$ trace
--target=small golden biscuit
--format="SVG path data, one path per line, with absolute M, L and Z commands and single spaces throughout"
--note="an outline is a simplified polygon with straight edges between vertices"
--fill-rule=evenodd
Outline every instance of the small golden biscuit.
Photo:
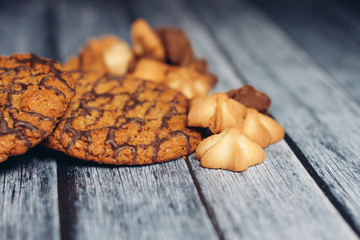
M 262 115 L 260 112 L 258 116 L 260 121 L 263 125 L 268 131 L 270 136 L 270 144 L 272 144 L 277 142 L 281 140 L 285 136 L 285 132 L 283 128 L 278 122 L 271 118 L 263 114 Z
M 229 98 L 225 93 L 215 93 L 210 96 L 199 96 L 192 99 L 190 106 L 188 118 L 188 125 L 195 127 L 209 127 L 213 133 L 218 133 L 225 129 L 229 127 L 238 127 L 242 128 L 244 123 L 244 119 L 246 115 L 246 107 L 240 103 L 234 100 Z
M 254 109 L 248 108 L 247 111 L 246 117 L 244 122 L 243 129 L 244 133 L 252 140 L 264 148 L 268 146 L 270 142 L 270 134 L 268 130 L 262 123 L 259 118 L 260 117 L 260 113 Z
M 133 55 L 131 49 L 127 43 L 123 41 L 120 42 L 118 41 L 112 44 L 104 51 L 103 56 L 104 61 L 109 73 L 118 75 L 122 75 L 126 73 L 128 68 L 128 66 L 133 57 Z
M 114 35 L 107 35 L 97 38 L 92 38 L 89 40 L 84 48 L 80 50 L 79 57 L 70 57 L 68 61 L 64 65 L 65 69 L 70 70 L 85 70 L 83 71 L 93 70 L 97 71 L 101 73 L 108 73 L 118 75 L 123 75 L 127 72 L 129 65 L 133 58 L 133 54 L 131 48 L 126 42 Z
M 213 85 L 213 80 L 211 74 L 201 73 L 197 71 L 192 67 L 171 67 L 171 68 L 164 81 L 169 86 L 182 92 L 186 97 L 191 98 L 198 95 L 207 95 L 210 91 Z
M 156 60 L 144 58 L 142 58 L 138 62 L 134 71 L 132 74 L 128 74 L 133 77 L 152 81 L 157 82 L 163 82 L 166 75 L 169 69 L 168 65 L 162 62 Z
M 213 135 L 201 141 L 196 150 L 195 155 L 196 158 L 200 159 L 202 166 L 207 168 L 224 169 L 234 171 L 244 171 L 249 167 L 263 162 L 265 158 L 265 152 L 260 146 L 251 140 L 242 132 L 241 128 L 236 127 L 232 127 L 225 130 L 219 134 Z
M 198 95 L 207 95 L 216 81 L 212 74 L 205 73 L 201 73 L 196 70 L 194 66 L 185 67 L 181 67 L 171 66 L 167 64 L 154 59 L 144 58 L 140 58 L 137 63 L 135 69 L 132 73 L 127 75 L 132 77 L 139 78 L 156 82 L 163 82 L 168 85 L 168 86 L 181 92 L 188 98 L 191 98 Z
M 248 108 L 246 116 L 244 123 L 243 128 L 244 133 L 252 140 L 259 144 L 260 146 L 264 148 L 270 144 L 280 141 L 284 136 L 285 132 L 281 125 L 271 118 L 263 114 L 252 108 Z
M 131 27 L 131 35 L 133 43 L 133 50 L 135 55 L 144 57 L 153 58 L 162 61 L 164 61 L 166 57 L 165 54 L 165 50 L 161 41 L 159 37 L 152 29 L 147 22 L 143 19 L 138 19 L 134 21 Z
M 213 120 L 216 113 L 217 105 L 217 101 L 215 97 L 211 98 L 208 96 L 197 96 L 193 98 L 192 98 L 190 102 L 190 107 L 188 117 L 188 126 L 193 126 L 206 128 L 210 126 Z

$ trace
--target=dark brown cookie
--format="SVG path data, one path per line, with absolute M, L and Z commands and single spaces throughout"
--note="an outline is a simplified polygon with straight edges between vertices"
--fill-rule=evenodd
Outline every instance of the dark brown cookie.
M 157 163 L 175 159 L 193 152 L 201 139 L 200 133 L 193 129 L 187 127 L 188 101 L 184 95 L 179 92 L 164 85 L 138 79 L 103 75 L 93 72 L 79 72 L 73 72 L 77 93 L 53 134 L 48 137 L 46 145 L 50 148 L 62 151 L 71 156 L 81 159 L 95 161 L 99 163 L 136 165 Z
M 245 85 L 237 89 L 233 89 L 227 92 L 227 94 L 229 97 L 234 99 L 243 104 L 247 107 L 250 108 L 254 108 L 260 112 L 266 114 L 268 114 L 268 108 L 270 108 L 271 104 L 271 99 L 264 93 L 260 91 L 259 91 L 252 86 L 250 85 Z
M 166 60 L 171 64 L 179 66 L 187 66 L 191 64 L 194 60 L 194 54 L 190 42 L 187 37 L 185 33 L 182 29 L 171 27 L 162 27 L 155 30 L 155 31 L 159 37 L 165 49 L 166 56 Z
M 74 94 L 74 83 L 71 75 L 67 72 L 62 71 L 62 66 L 55 61 L 39 57 L 33 54 L 15 54 L 10 57 L 6 56 L 0 56 L 0 162 L 4 161 L 10 156 L 16 155 L 24 153 L 30 148 L 37 144 L 50 134 L 59 118 L 65 111 Z

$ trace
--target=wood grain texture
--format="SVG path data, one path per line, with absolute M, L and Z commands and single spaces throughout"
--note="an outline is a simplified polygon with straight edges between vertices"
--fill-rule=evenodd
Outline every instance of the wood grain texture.
M 71 217 L 72 226 L 65 228 L 73 233 L 64 236 L 75 239 L 100 239 L 104 238 L 127 239 L 216 239 L 217 237 L 206 214 L 205 210 L 200 201 L 190 175 L 183 159 L 163 164 L 138 167 L 107 167 L 81 163 L 71 158 L 67 164 L 67 175 L 72 178 L 72 190 L 66 198 L 70 198 L 72 213 L 68 216 L 63 217 Z M 67 201 L 62 198 L 58 201 Z
M 168 163 L 137 167 L 108 167 L 79 162 L 74 159 L 70 159 L 59 166 L 59 184 L 69 182 L 69 185 L 59 190 L 62 194 L 59 199 L 60 211 L 60 220 L 64 229 L 62 233 L 62 238 L 85 239 L 118 238 L 123 239 L 216 239 L 217 235 L 204 207 L 201 202 L 185 161 L 182 159 Z M 75 49 L 84 44 L 86 37 L 109 33 L 117 34 L 127 39 L 130 28 L 130 19 L 124 6 L 109 2 L 93 3 L 95 2 L 73 2 L 61 3 L 57 10 L 58 34 L 59 38 L 58 47 L 61 59 L 66 59 Z
M 250 83 L 260 84 L 273 100 L 273 106 L 271 112 L 283 126 L 308 159 L 310 163 L 342 207 L 343 215 L 347 217 L 354 230 L 359 232 L 360 226 L 360 183 L 359 179 L 360 171 L 359 157 L 360 129 L 360 108 L 341 91 L 337 89 L 329 75 L 316 65 L 313 60 L 263 14 L 251 4 L 244 1 L 225 1 L 220 4 L 214 2 L 205 4 L 197 1 L 195 4 L 197 13 L 201 15 L 206 22 L 213 35 L 221 45 L 232 61 L 233 65 L 245 76 Z
M 22 156 L 15 157 L 11 157 L 5 162 L 0 164 L 0 239 L 60 239 L 57 194 L 56 160 L 51 159 L 51 152 L 41 147 L 35 147 Z M 3 2 L 0 8 L 0 50 L 1 54 L 9 54 L 17 52 L 33 52 L 39 55 L 45 56 L 49 56 L 47 48 L 48 45 L 46 25 L 46 4 L 39 1 L 30 3 L 24 1 L 17 4 L 13 2 Z
M 321 0 L 317 1 L 268 1 L 256 0 L 256 3 L 264 10 L 283 28 L 331 75 L 339 87 L 344 88 L 360 105 L 360 87 L 359 83 L 360 71 L 360 17 L 349 9 L 343 6 L 339 2 Z
M 348 239 L 357 239 L 356 236 L 312 180 L 288 147 L 284 141 L 266 149 L 266 157 L 265 162 L 242 173 L 237 173 L 201 168 L 199 161 L 191 158 L 189 162 L 194 172 L 195 178 L 200 184 L 201 192 L 206 198 L 207 204 L 211 206 L 218 220 L 225 239 Z
M 199 162 L 191 158 L 187 161 L 191 169 L 193 176 L 210 214 L 221 237 L 228 239 L 313 239 L 316 235 L 316 239 L 347 238 L 356 239 L 356 236 L 318 187 L 284 141 L 267 148 L 267 158 L 263 164 L 249 169 L 242 173 L 236 173 L 220 170 L 213 170 L 201 168 Z M 131 1 L 134 16 L 147 18 L 153 25 L 171 24 L 184 27 L 189 35 L 198 55 L 205 57 L 209 60 L 220 80 L 216 90 L 221 91 L 240 86 L 241 82 L 221 51 L 221 46 L 217 45 L 196 16 L 190 9 L 176 1 L 151 2 L 143 1 Z M 257 86 L 261 89 L 262 85 L 258 82 Z M 165 14 L 171 12 L 171 15 Z
M 59 228 L 59 222 L 57 194 L 56 162 L 50 157 L 52 152 L 42 147 L 36 147 L 24 155 L 10 158 L 0 166 L 0 189 L 1 193 L 0 200 L 0 239 L 60 239 Z

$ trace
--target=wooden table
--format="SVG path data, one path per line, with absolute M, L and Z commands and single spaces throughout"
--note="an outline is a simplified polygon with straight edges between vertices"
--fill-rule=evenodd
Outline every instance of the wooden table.
M 104 1 L 100 2 L 82 1 L 24 1 L 0 2 L 0 53 L 31 52 L 63 61 L 77 50 L 91 36 L 114 33 L 129 41 L 129 26 L 135 18 L 144 17 L 154 26 L 169 24 L 185 27 L 198 56 L 205 56 L 220 80 L 214 91 L 225 91 L 249 82 L 272 97 L 271 115 L 283 125 L 286 131 L 285 139 L 266 148 L 266 159 L 264 163 L 239 173 L 202 168 L 194 156 L 162 164 L 138 167 L 124 167 L 104 166 L 77 160 L 39 146 L 24 155 L 10 158 L 7 162 L 0 164 L 0 239 L 359 239 L 360 233 L 360 18 L 355 7 L 339 1 L 268 1 L 264 0 L 188 1 L 165 0 L 154 2 L 143 0 L 123 2 Z

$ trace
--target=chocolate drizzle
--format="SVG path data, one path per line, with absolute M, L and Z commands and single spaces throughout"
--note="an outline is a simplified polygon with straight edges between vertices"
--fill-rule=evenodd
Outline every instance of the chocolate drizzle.
M 16 59 L 18 63 L 23 63 L 21 64 L 29 65 L 31 68 L 36 69 L 36 66 L 39 65 L 44 66 L 44 65 L 48 66 L 51 70 L 49 71 L 56 79 L 56 80 L 61 82 L 68 88 L 66 89 L 75 95 L 75 91 L 69 84 L 62 76 L 64 74 L 68 75 L 69 78 L 70 73 L 61 71 L 55 66 L 57 63 L 55 60 L 47 59 L 39 57 L 31 53 L 29 58 L 21 59 Z M 57 89 L 51 86 L 45 84 L 49 77 L 47 76 L 40 81 L 39 85 L 43 85 L 47 87 L 51 87 L 51 89 L 56 90 L 62 94 L 65 98 L 65 94 Z
M 95 72 L 86 72 L 74 71 L 73 75 L 78 95 L 73 98 L 75 108 L 69 109 L 58 126 L 54 134 L 48 137 L 50 143 L 55 136 L 60 136 L 58 140 L 63 146 L 62 150 L 72 156 L 100 162 L 104 162 L 104 158 L 109 157 L 109 152 L 105 150 L 99 154 L 92 153 L 93 147 L 99 145 L 112 150 L 111 160 L 115 163 L 125 163 L 121 160 L 115 161 L 123 153 L 130 159 L 125 162 L 127 164 L 141 164 L 137 160 L 140 155 L 139 151 L 147 151 L 151 156 L 147 156 L 146 163 L 153 163 L 165 160 L 158 156 L 163 143 L 179 136 L 186 142 L 185 147 L 171 143 L 171 148 L 186 148 L 184 155 L 189 154 L 191 150 L 190 138 L 200 139 L 200 135 L 186 127 L 187 106 L 188 100 L 180 93 L 164 85 L 158 85 L 154 83 L 137 79 L 129 79 L 108 75 L 98 75 L 91 81 L 91 76 Z M 105 84 L 113 87 L 104 93 L 97 93 L 97 89 Z M 105 132 L 106 137 L 103 143 L 92 138 Z M 82 94 L 85 84 L 91 84 L 91 90 Z M 85 157 L 78 156 L 74 153 L 85 150 Z M 152 134 L 150 141 L 145 140 L 149 137 L 149 130 Z M 180 157 L 181 156 L 171 156 L 168 160 Z M 55 144 L 48 144 L 48 146 L 56 148 Z M 151 94 L 154 98 L 149 98 L 147 94 Z M 121 97 L 120 103 L 115 97 Z M 91 119 L 90 122 L 83 119 Z M 175 125 L 169 122 L 175 121 Z
M 34 111 L 22 111 L 19 106 L 15 106 L 15 99 L 19 99 L 29 87 L 37 86 L 38 89 L 48 89 L 63 97 L 68 104 L 71 99 L 71 96 L 75 94 L 74 90 L 64 78 L 64 74 L 70 74 L 61 71 L 58 67 L 55 61 L 39 57 L 33 54 L 15 54 L 10 57 L 4 56 L 0 56 L 0 94 L 5 94 L 7 100 L 0 105 L 0 137 L 8 135 L 15 135 L 15 138 L 21 140 L 28 149 L 46 137 L 55 125 L 59 116 L 50 117 Z M 36 126 L 29 121 L 24 121 L 24 113 L 32 117 L 30 119 L 36 119 L 36 121 L 47 121 L 51 123 L 52 128 L 47 131 Z M 46 84 L 51 76 L 52 80 L 60 82 L 70 94 L 62 91 L 53 86 Z M 26 130 L 33 132 L 37 132 L 40 136 L 35 143 L 34 139 L 29 140 L 29 134 Z M 67 75 L 67 79 L 71 79 L 71 75 Z M 21 113 L 23 118 L 18 117 Z M 15 65 L 15 67 L 6 67 Z

